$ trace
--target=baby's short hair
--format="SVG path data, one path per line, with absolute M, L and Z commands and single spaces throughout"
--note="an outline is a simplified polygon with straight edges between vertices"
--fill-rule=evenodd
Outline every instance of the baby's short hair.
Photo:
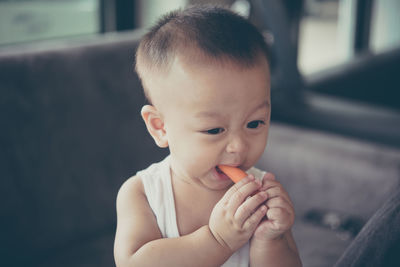
M 168 70 L 175 58 L 179 55 L 185 57 L 185 55 L 192 56 L 191 52 L 195 51 L 201 55 L 203 59 L 219 62 L 227 61 L 235 63 L 239 66 L 247 67 L 251 67 L 259 62 L 259 58 L 264 56 L 267 61 L 269 56 L 268 47 L 263 36 L 259 30 L 245 18 L 223 7 L 204 5 L 202 6 L 192 6 L 174 11 L 162 17 L 149 31 L 142 39 L 139 45 L 136 55 L 136 70 L 141 77 L 140 69 L 144 68 L 147 70 Z M 190 63 L 190 57 L 184 60 Z M 193 58 L 195 64 L 198 58 Z

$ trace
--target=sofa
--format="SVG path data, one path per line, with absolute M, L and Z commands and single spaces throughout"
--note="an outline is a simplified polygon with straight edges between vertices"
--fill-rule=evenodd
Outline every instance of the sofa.
M 67 41 L 58 41 L 0 48 L 0 174 L 0 221 L 2 266 L 113 266 L 113 243 L 116 224 L 115 201 L 118 190 L 125 180 L 154 161 L 160 160 L 168 154 L 168 150 L 158 148 L 147 133 L 138 111 L 145 102 L 138 78 L 133 70 L 134 54 L 142 32 L 135 31 Z M 364 224 L 399 184 L 400 174 L 400 149 L 277 121 L 272 121 L 268 146 L 257 166 L 274 173 L 287 189 L 295 204 L 297 217 L 293 231 L 305 266 L 332 266 Z

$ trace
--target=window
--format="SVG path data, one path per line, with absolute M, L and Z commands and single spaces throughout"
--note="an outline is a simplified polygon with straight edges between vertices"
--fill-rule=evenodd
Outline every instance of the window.
M 100 32 L 100 0 L 13 0 L 0 0 L 0 45 L 54 38 L 70 36 L 93 34 Z
M 187 4 L 187 0 L 171 0 L 167 1 L 163 0 L 141 0 L 136 2 L 137 11 L 136 15 L 137 19 L 136 18 L 136 23 L 138 27 L 142 27 L 146 28 L 154 24 L 159 17 L 167 12 L 178 8 L 183 7 Z
M 303 15 L 300 24 L 298 61 L 299 69 L 305 75 L 314 73 L 327 68 L 352 60 L 355 56 L 368 53 L 379 53 L 393 48 L 400 47 L 400 1 L 396 0 L 304 0 Z
M 339 22 L 339 0 L 305 0 L 303 8 L 303 16 L 300 22 L 299 28 L 298 61 L 299 70 L 306 75 L 338 64 L 347 60 L 348 56 L 343 48 L 344 43 L 343 38 L 347 38 L 343 35 L 342 26 Z
M 372 51 L 376 52 L 380 52 L 398 47 L 400 47 L 400 1 L 396 0 L 381 0 L 379 1 L 374 1 L 373 6 L 371 22 L 371 29 L 370 46 Z

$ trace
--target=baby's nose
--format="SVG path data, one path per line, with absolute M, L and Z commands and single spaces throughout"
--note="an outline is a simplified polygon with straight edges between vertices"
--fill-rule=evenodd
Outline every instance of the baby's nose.
M 241 154 L 247 152 L 247 146 L 248 148 L 247 142 L 245 137 L 239 134 L 238 134 L 236 135 L 235 135 L 230 138 L 226 148 L 227 153 L 236 153 Z

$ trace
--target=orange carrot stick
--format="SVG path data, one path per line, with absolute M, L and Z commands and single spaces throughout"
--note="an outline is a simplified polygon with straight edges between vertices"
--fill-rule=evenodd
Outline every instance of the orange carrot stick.
M 236 183 L 247 176 L 247 173 L 246 173 L 240 169 L 235 167 L 224 165 L 218 165 L 219 169 L 227 175 L 232 181 Z

